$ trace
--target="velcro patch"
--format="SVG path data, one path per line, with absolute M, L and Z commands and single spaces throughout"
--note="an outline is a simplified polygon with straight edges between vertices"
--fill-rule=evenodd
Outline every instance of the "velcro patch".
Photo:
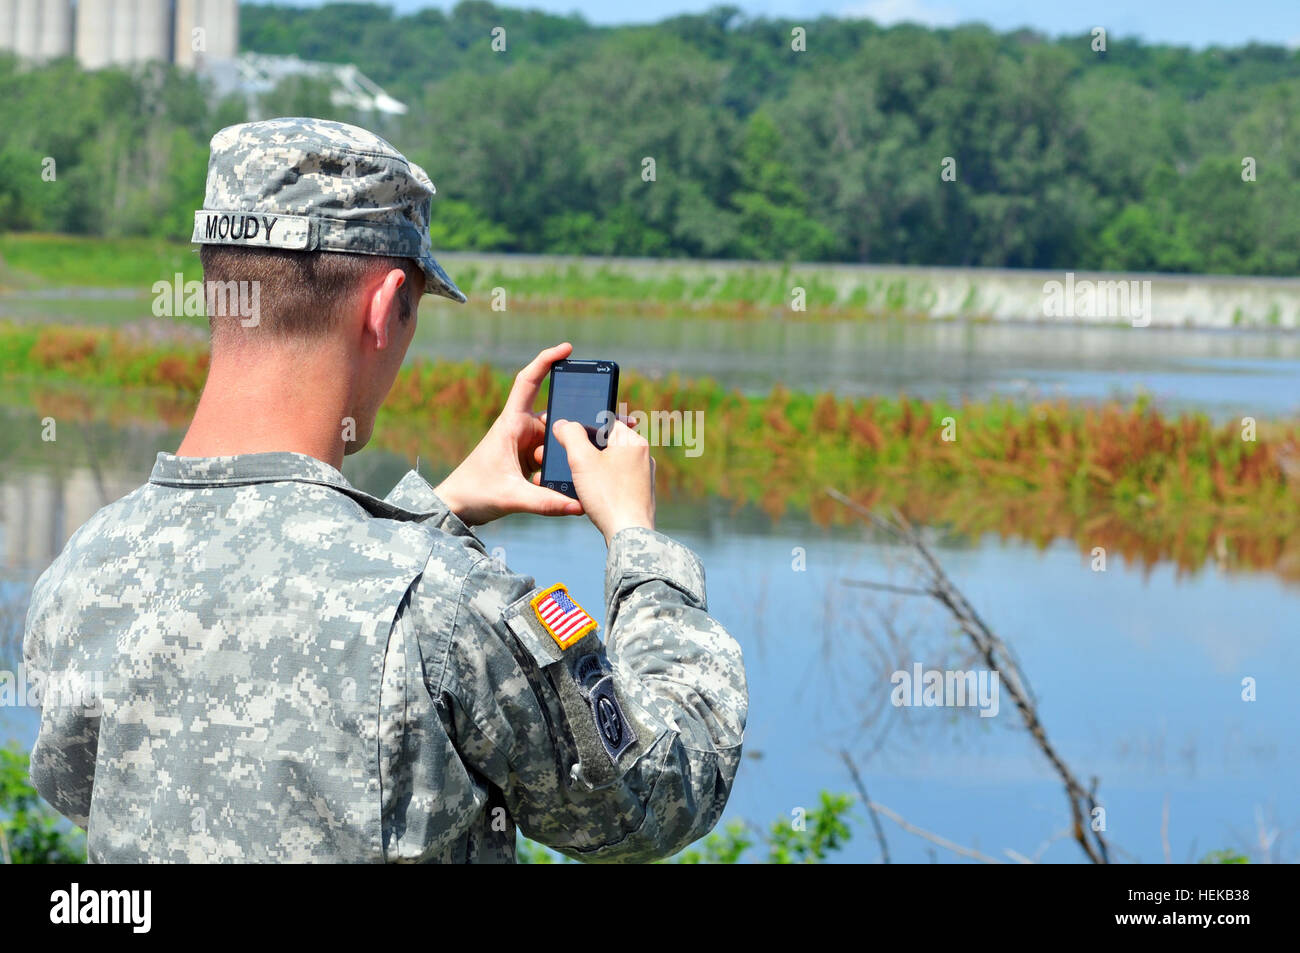
M 575 679 L 585 695 L 589 693 L 594 684 L 607 674 L 607 670 L 598 653 L 592 652 L 579 658 L 574 664 L 572 669 Z
M 539 621 L 561 649 L 566 649 L 597 627 L 597 622 L 569 597 L 566 587 L 562 584 L 557 584 L 537 594 L 531 601 L 531 605 Z
M 614 762 L 630 746 L 636 741 L 636 736 L 630 723 L 624 715 L 615 693 L 613 676 L 606 676 L 592 688 L 589 699 L 598 734 L 610 757 Z
M 310 237 L 310 221 L 307 217 L 266 213 L 201 210 L 196 212 L 192 242 L 204 244 L 236 244 L 288 249 L 307 249 Z

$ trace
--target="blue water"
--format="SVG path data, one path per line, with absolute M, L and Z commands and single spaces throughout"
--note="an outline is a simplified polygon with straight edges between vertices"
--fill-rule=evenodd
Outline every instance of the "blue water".
M 1296 823 L 1300 771 L 1294 726 L 1300 719 L 1300 702 L 1285 676 L 1300 662 L 1300 592 L 1266 576 L 1224 576 L 1213 568 L 1179 579 L 1171 568 L 1146 573 L 1114 564 L 1096 574 L 1074 549 L 1059 545 L 1044 551 L 987 540 L 975 549 L 937 549 L 952 578 L 1015 651 L 1036 694 L 1048 736 L 1083 781 L 1096 774 L 1111 840 L 1145 862 L 1162 860 L 1160 822 L 1164 797 L 1169 796 L 1171 856 L 1177 861 L 1221 847 L 1248 848 L 1256 837 L 1256 811 L 1279 827 Z M 874 607 L 887 606 L 893 597 L 865 596 L 838 583 L 841 578 L 906 581 L 881 548 L 804 527 L 797 532 L 715 535 L 676 525 L 664 528 L 704 556 L 712 611 L 743 644 L 752 697 L 746 749 L 762 758 L 746 758 L 727 816 L 767 822 L 813 806 L 820 789 L 853 790 L 838 750 L 854 752 L 873 799 L 950 840 L 1000 856 L 1004 847 L 1030 855 L 1064 825 L 1065 797 L 1004 691 L 998 716 L 987 719 L 947 709 L 889 707 L 890 680 L 867 649 Z M 584 605 L 600 605 L 603 549 L 594 529 L 575 520 L 554 522 L 519 517 L 485 529 L 485 543 L 502 547 L 512 567 L 541 574 L 540 582 L 565 581 Z M 885 822 L 893 860 L 929 860 L 928 843 Z M 942 668 L 958 638 L 921 638 L 905 660 Z M 879 854 L 861 811 L 845 859 L 873 861 Z M 952 629 L 938 610 L 904 603 L 904 618 L 932 629 Z M 1060 841 L 1042 859 L 1073 862 L 1083 855 L 1072 842 Z M 1241 701 L 1241 679 L 1255 677 L 1258 701 Z M 807 549 L 806 572 L 791 570 L 793 546 Z M 565 554 L 560 578 L 551 571 L 557 550 Z M 862 726 L 864 711 L 880 713 L 874 725 Z
M 618 360 L 624 368 L 651 376 L 709 377 L 749 394 L 767 393 L 779 382 L 793 390 L 831 391 L 850 396 L 907 394 L 955 401 L 993 398 L 1092 400 L 1150 395 L 1163 411 L 1203 411 L 1218 421 L 1240 416 L 1271 417 L 1300 413 L 1300 335 L 1293 332 L 1203 330 L 945 321 L 898 321 L 795 322 L 783 320 L 710 320 L 697 317 L 605 320 L 487 311 L 467 315 L 453 309 L 435 309 L 421 315 L 412 352 L 424 357 L 491 362 L 504 370 L 517 369 L 543 347 L 566 340 L 574 342 L 575 356 Z
M 1116 859 L 1163 860 L 1162 815 L 1167 798 L 1169 855 L 1180 862 L 1220 848 L 1255 851 L 1259 827 L 1286 831 L 1273 847 L 1275 859 L 1297 860 L 1300 699 L 1288 677 L 1300 668 L 1300 588 L 1267 574 L 1225 573 L 1212 563 L 1195 573 L 1131 567 L 1114 557 L 1105 573 L 1095 573 L 1075 548 L 1061 543 L 1042 550 L 989 537 L 972 544 L 933 539 L 934 548 L 955 582 L 1016 653 L 1037 698 L 1048 736 L 1085 784 L 1095 774 Z M 1005 690 L 997 717 L 980 719 L 972 710 L 892 707 L 889 676 L 895 668 L 980 668 L 950 621 L 929 602 L 850 588 L 843 580 L 910 582 L 895 553 L 850 531 L 826 532 L 794 516 L 773 524 L 760 515 L 717 504 L 661 505 L 660 528 L 697 550 L 706 565 L 711 610 L 744 647 L 751 694 L 745 759 L 726 818 L 768 823 L 815 806 L 820 790 L 853 791 L 838 751 L 846 747 L 857 761 L 873 798 L 924 829 L 1001 859 L 1009 849 L 1049 861 L 1077 862 L 1082 852 L 1058 834 L 1068 817 L 1061 786 L 1029 739 Z M 562 580 L 593 613 L 603 605 L 603 541 L 586 520 L 511 517 L 480 531 L 489 549 L 500 547 L 508 564 L 546 584 Z M 345 467 L 354 481 L 382 494 L 405 467 L 401 460 L 367 452 Z M 893 860 L 949 862 L 958 858 L 882 819 Z M 38 565 L 8 566 L 0 589 L 10 625 L 19 625 Z M 0 736 L 30 746 L 37 726 L 31 710 L 0 708 Z M 880 856 L 864 812 L 858 809 L 844 860 L 873 861 Z M 120 487 L 145 479 L 152 455 L 137 447 Z M 0 522 L 0 538 L 8 541 L 19 514 L 8 511 Z M 1258 701 L 1242 701 L 1242 678 L 1256 678 Z M 791 566 L 797 546 L 807 554 L 804 572 Z M 17 664 L 12 639 L 2 668 Z M 889 644 L 885 620 L 899 632 Z

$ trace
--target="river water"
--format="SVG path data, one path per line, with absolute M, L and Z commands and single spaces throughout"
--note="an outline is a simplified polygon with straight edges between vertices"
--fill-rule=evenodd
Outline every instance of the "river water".
M 422 313 L 413 352 L 427 357 L 490 362 L 504 368 L 517 368 L 545 346 L 566 340 L 575 343 L 575 357 L 607 358 L 650 376 L 709 377 L 749 394 L 766 393 L 778 382 L 793 390 L 835 392 L 851 396 L 908 394 L 931 398 L 982 400 L 989 398 L 1095 400 L 1149 395 L 1162 409 L 1204 411 L 1219 421 L 1233 416 L 1276 416 L 1300 410 L 1300 334 L 1288 332 L 1193 330 L 1044 324 L 890 320 L 838 322 L 616 317 L 604 319 L 438 308 Z
M 1162 860 L 1184 861 L 1224 847 L 1285 860 L 1297 860 L 1300 697 L 1286 679 L 1300 668 L 1300 589 L 1270 573 L 1230 572 L 1212 562 L 1189 574 L 1161 564 L 1147 570 L 1114 560 L 1100 573 L 1069 543 L 1036 547 L 991 537 L 961 541 L 931 529 L 929 539 L 952 578 L 1017 654 L 1051 741 L 1082 779 L 1096 776 L 1109 839 L 1119 859 Z M 839 751 L 851 752 L 873 797 L 919 827 L 1003 860 L 1012 852 L 1049 861 L 1075 862 L 1083 855 L 1061 832 L 1068 816 L 1061 786 L 1024 730 L 1006 692 L 993 718 L 968 709 L 893 706 L 890 677 L 895 670 L 977 668 L 952 622 L 928 602 L 855 588 L 852 580 L 910 582 L 895 551 L 855 529 L 823 529 L 799 512 L 777 519 L 714 499 L 683 499 L 661 506 L 659 527 L 698 551 L 707 567 L 711 611 L 737 636 L 745 651 L 752 698 L 745 759 L 726 818 L 768 823 L 814 806 L 820 790 L 853 791 Z M 417 352 L 514 367 L 543 344 L 574 339 L 580 355 L 606 357 L 647 373 L 703 374 L 755 393 L 781 380 L 793 388 L 957 396 L 1056 394 L 1080 401 L 1144 388 L 1163 409 L 1198 409 L 1219 417 L 1250 411 L 1261 417 L 1294 414 L 1300 406 L 1300 338 L 1281 335 L 963 325 L 841 325 L 618 319 L 602 321 L 468 314 L 440 308 L 422 316 Z M 30 586 L 67 538 L 96 508 L 146 480 L 156 450 L 176 448 L 176 429 L 61 423 L 57 443 L 39 445 L 39 412 L 12 393 L 0 425 L 33 433 L 31 448 L 0 469 L 0 619 L 9 635 L 2 668 L 12 668 Z M 565 582 L 588 609 L 601 606 L 603 544 L 586 521 L 511 517 L 481 530 L 485 543 L 540 583 Z M 346 476 L 382 496 L 410 462 L 370 449 L 345 463 Z M 955 855 L 882 819 L 893 859 L 950 862 Z M 0 735 L 30 746 L 37 722 L 30 708 L 0 708 Z M 880 854 L 865 814 L 858 807 L 844 859 L 874 861 Z M 1243 679 L 1255 679 L 1256 701 L 1243 701 Z

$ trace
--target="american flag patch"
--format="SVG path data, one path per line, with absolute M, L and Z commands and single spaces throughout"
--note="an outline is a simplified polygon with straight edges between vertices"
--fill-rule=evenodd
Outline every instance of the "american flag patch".
M 566 649 L 589 632 L 597 628 L 597 622 L 570 598 L 564 585 L 558 584 L 543 591 L 532 599 L 531 604 L 543 626 L 562 649 Z

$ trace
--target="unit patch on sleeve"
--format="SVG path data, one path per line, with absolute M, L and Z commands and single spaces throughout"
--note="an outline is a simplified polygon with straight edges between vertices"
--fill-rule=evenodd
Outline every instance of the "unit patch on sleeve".
M 597 628 L 597 622 L 570 598 L 564 584 L 556 584 L 540 593 L 531 600 L 531 604 L 541 624 L 563 650 Z
M 589 698 L 598 733 L 610 757 L 614 762 L 631 745 L 637 740 L 631 725 L 624 716 L 614 690 L 614 679 L 610 676 L 606 676 L 593 687 Z

